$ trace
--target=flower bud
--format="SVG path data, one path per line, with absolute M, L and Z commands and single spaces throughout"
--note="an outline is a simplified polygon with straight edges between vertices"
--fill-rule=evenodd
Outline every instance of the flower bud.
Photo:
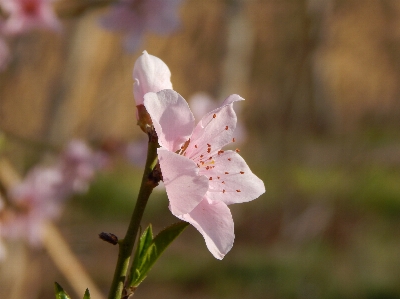
M 145 50 L 142 55 L 136 60 L 133 71 L 134 87 L 134 96 L 137 106 L 142 105 L 144 100 L 144 95 L 149 92 L 157 92 L 164 89 L 172 89 L 172 84 L 170 80 L 171 73 L 168 67 L 162 60 L 157 57 L 148 54 Z
M 145 50 L 142 55 L 136 60 L 133 71 L 134 87 L 134 97 L 136 102 L 137 110 L 136 116 L 138 120 L 138 124 L 144 132 L 147 132 L 147 126 L 152 124 L 152 121 L 143 104 L 145 94 L 149 92 L 157 92 L 164 89 L 172 89 L 172 84 L 170 80 L 171 73 L 167 65 L 159 58 L 149 54 Z

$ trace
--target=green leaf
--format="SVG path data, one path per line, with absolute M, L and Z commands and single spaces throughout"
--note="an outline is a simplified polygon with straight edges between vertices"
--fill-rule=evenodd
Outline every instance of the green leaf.
M 55 283 L 55 291 L 56 299 L 72 299 L 69 296 L 60 285 L 56 282 Z
M 86 289 L 83 299 L 90 299 L 90 293 L 88 289 Z
M 139 261 L 134 269 L 132 266 L 132 270 L 137 275 L 131 280 L 130 287 L 137 287 L 146 277 L 151 268 L 164 251 L 172 242 L 175 238 L 179 236 L 188 225 L 188 223 L 183 221 L 174 224 L 168 227 L 163 230 L 153 239 L 151 243 L 146 249 L 141 252 Z
M 150 223 L 149 225 L 143 233 L 140 238 L 139 241 L 132 264 L 131 269 L 131 274 L 130 276 L 132 281 L 136 280 L 140 275 L 140 273 L 137 269 L 138 266 L 143 255 L 151 244 L 153 237 L 152 226 Z

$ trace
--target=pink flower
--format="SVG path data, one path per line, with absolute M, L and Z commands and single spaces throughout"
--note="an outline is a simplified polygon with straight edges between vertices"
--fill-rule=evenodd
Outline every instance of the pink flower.
M 158 150 L 158 155 L 164 182 L 170 203 L 170 210 L 177 217 L 192 224 L 203 236 L 210 252 L 218 259 L 222 259 L 231 248 L 234 240 L 234 223 L 229 209 L 227 205 L 231 204 L 251 201 L 265 192 L 264 184 L 258 177 L 253 174 L 241 156 L 235 151 L 225 151 L 220 149 L 234 140 L 233 133 L 235 129 L 237 120 L 233 106 L 234 102 L 243 100 L 239 95 L 230 95 L 220 107 L 206 114 L 195 127 L 194 118 L 185 99 L 173 90 L 163 90 L 157 93 L 146 93 L 144 104 L 152 119 L 161 146 Z
M 105 28 L 114 31 L 123 31 L 126 35 L 124 43 L 126 49 L 132 52 L 136 50 L 142 42 L 143 36 L 146 31 L 151 31 L 160 34 L 167 34 L 172 32 L 178 28 L 179 24 L 179 20 L 177 10 L 182 0 L 122 0 L 112 8 L 108 15 L 102 18 L 101 23 Z
M 154 56 L 147 53 L 147 51 L 143 51 L 142 55 L 136 60 L 133 71 L 134 87 L 134 97 L 137 105 L 143 105 L 144 95 L 148 92 L 157 92 L 164 89 L 172 89 L 171 77 L 171 73 L 167 65 L 159 58 Z
M 77 140 L 73 140 L 68 145 L 66 149 L 52 166 L 37 166 L 30 170 L 23 181 L 10 190 L 9 197 L 11 205 L 15 209 L 11 209 L 2 220 L 2 228 L 1 235 L 7 238 L 26 238 L 31 245 L 36 246 L 40 245 L 43 231 L 43 224 L 48 221 L 57 218 L 60 214 L 65 200 L 74 193 L 81 193 L 87 190 L 89 183 L 93 180 L 95 172 L 100 166 L 98 156 L 92 152 L 84 142 Z
M 10 191 L 10 200 L 13 206 L 18 207 L 15 211 L 10 213 L 3 222 L 2 235 L 9 238 L 26 238 L 33 246 L 38 246 L 41 242 L 43 223 L 48 220 L 58 217 L 61 211 L 62 197 L 58 189 L 62 183 L 63 176 L 59 169 L 50 167 L 36 167 L 29 172 L 24 180 Z
M 61 26 L 53 9 L 52 4 L 53 0 L 0 0 L 0 5 L 5 12 L 9 15 L 4 24 L 4 32 L 8 34 L 18 34 L 37 28 L 45 28 L 53 30 L 59 30 Z
M 216 109 L 218 105 L 217 101 L 213 100 L 211 96 L 206 93 L 200 92 L 202 93 L 197 93 L 191 96 L 188 102 L 189 102 L 192 111 L 194 115 L 195 119 L 200 119 L 203 115 L 209 111 Z M 237 144 L 243 143 L 246 139 L 246 129 L 243 123 L 238 121 L 235 130 L 235 137 Z

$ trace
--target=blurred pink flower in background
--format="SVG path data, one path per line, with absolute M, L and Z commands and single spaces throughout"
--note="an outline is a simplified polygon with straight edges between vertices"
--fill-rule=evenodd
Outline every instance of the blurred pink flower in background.
M 17 239 L 22 238 L 27 240 L 32 246 L 40 246 L 44 225 L 48 221 L 58 218 L 61 212 L 65 200 L 75 193 L 82 193 L 86 191 L 90 183 L 94 178 L 95 172 L 104 165 L 103 158 L 99 159 L 99 155 L 91 150 L 83 141 L 73 140 L 68 145 L 65 151 L 61 154 L 53 165 L 45 166 L 37 166 L 30 170 L 22 181 L 9 191 L 9 200 L 13 208 L 9 209 L 5 208 L 0 217 L 1 235 L 5 238 Z
M 3 33 L 12 35 L 19 34 L 35 29 L 43 29 L 58 30 L 61 28 L 61 24 L 58 19 L 53 9 L 52 4 L 53 0 L 0 0 L 0 5 L 3 11 L 8 15 L 4 23 L 3 29 Z
M 113 31 L 122 31 L 125 35 L 124 45 L 127 50 L 132 52 L 138 49 L 142 41 L 144 33 L 147 31 L 153 32 L 157 34 L 167 34 L 171 33 L 178 28 L 180 23 L 179 19 L 178 10 L 182 0 L 123 0 L 113 5 L 109 13 L 101 19 L 101 23 L 104 28 Z
M 236 203 L 248 202 L 258 197 L 265 192 L 264 184 L 258 177 L 253 174 L 243 159 L 237 152 L 220 150 L 222 147 L 232 142 L 237 119 L 233 106 L 234 102 L 244 100 L 239 95 L 230 95 L 220 107 L 206 114 L 195 127 L 194 117 L 185 99 L 173 90 L 163 90 L 157 93 L 146 93 L 144 104 L 152 119 L 154 127 L 157 133 L 159 143 L 158 156 L 164 183 L 170 203 L 170 209 L 173 215 L 193 225 L 203 236 L 210 252 L 218 259 L 222 259 L 233 246 L 234 236 L 234 224 L 228 205 Z

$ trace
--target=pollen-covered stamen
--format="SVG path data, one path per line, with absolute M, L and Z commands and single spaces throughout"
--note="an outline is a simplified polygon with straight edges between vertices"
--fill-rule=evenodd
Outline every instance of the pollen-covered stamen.
M 241 151 L 237 148 L 235 151 L 238 153 Z
M 187 156 L 185 154 L 185 152 L 188 147 L 190 143 L 190 137 L 180 148 L 177 153 L 181 155 Z

